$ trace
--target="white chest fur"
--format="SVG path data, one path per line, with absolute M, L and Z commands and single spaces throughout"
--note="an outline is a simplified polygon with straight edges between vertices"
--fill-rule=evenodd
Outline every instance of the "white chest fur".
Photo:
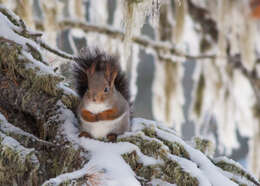
M 85 107 L 85 109 L 89 111 L 94 114 L 96 114 L 102 112 L 111 108 L 108 104 L 104 103 L 97 103 L 92 102 L 88 103 Z
M 104 121 L 92 122 L 88 122 L 84 120 L 81 117 L 82 126 L 83 130 L 87 131 L 89 133 L 95 138 L 100 138 L 105 137 L 110 133 L 116 128 L 118 127 L 118 124 L 122 118 L 125 116 L 126 112 L 119 117 L 114 120 Z

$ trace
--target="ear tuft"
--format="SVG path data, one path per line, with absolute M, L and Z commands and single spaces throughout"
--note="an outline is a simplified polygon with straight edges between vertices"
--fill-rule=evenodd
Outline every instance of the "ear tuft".
M 118 72 L 117 71 L 113 71 L 115 72 L 112 72 L 110 82 L 110 87 L 112 87 L 114 85 L 116 77 L 117 77 Z

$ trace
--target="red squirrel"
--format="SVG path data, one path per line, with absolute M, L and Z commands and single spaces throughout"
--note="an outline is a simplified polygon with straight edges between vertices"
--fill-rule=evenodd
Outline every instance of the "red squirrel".
M 130 108 L 129 99 L 128 82 L 120 67 L 117 57 L 105 54 L 98 49 L 91 50 L 86 48 L 83 55 L 75 59 L 76 63 L 74 66 L 74 75 L 76 82 L 76 90 L 81 100 L 77 110 L 77 114 L 80 120 L 81 132 L 79 136 L 98 138 L 109 137 L 115 138 L 118 135 L 123 133 L 129 129 L 130 125 Z

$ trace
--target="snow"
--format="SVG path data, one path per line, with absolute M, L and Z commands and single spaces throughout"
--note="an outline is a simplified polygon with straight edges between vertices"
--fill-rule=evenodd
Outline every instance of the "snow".
M 150 186 L 178 186 L 175 184 L 170 184 L 159 179 L 153 179 L 148 183 L 152 185 Z
M 108 10 L 107 5 L 108 1 L 98 0 L 94 0 L 96 1 L 89 1 L 90 3 L 90 9 L 89 7 L 90 14 L 89 12 L 90 18 L 90 22 L 93 23 L 98 23 L 100 25 L 105 25 L 107 24 L 108 16 Z
M 201 171 L 203 174 L 207 176 L 207 178 L 211 184 L 213 186 L 221 186 L 226 185 L 233 186 L 237 185 L 222 174 L 219 170 L 203 153 L 198 150 L 194 149 L 190 146 L 185 143 L 182 139 L 170 133 L 160 129 L 154 127 L 154 129 L 158 137 L 162 138 L 161 139 L 173 142 L 176 142 L 182 145 L 186 150 L 189 153 L 191 161 L 192 161 L 197 164 L 200 170 L 194 169 L 195 168 L 191 163 L 189 166 L 194 168 L 189 171 L 192 171 L 192 175 L 199 175 Z M 146 126 L 151 126 L 155 123 L 154 122 L 147 120 L 144 122 L 145 120 L 134 119 L 133 122 L 133 128 L 136 129 L 135 125 L 139 125 L 137 128 L 140 129 L 145 127 Z M 198 179 L 203 180 L 202 184 L 206 184 L 207 182 L 202 176 Z M 187 165 L 185 161 L 181 162 L 186 165 L 184 167 L 188 166 Z M 143 123 L 142 127 L 141 128 L 140 123 Z
M 89 175 L 89 176 L 93 175 L 98 177 L 98 184 L 102 184 L 103 185 L 105 181 L 105 179 L 107 179 L 103 174 L 103 170 L 96 167 L 91 163 L 87 163 L 83 168 L 73 172 L 69 173 L 62 174 L 43 183 L 43 186 L 48 185 L 58 185 L 62 183 L 66 180 L 71 180 L 80 178 L 84 176 Z
M 214 158 L 214 163 L 217 163 L 222 161 L 227 163 L 230 164 L 231 164 L 237 167 L 242 170 L 247 174 L 251 176 L 254 180 L 258 180 L 257 179 L 252 173 L 245 169 L 242 165 L 235 161 L 231 159 L 226 158 L 228 157 L 223 156 L 221 157 Z
M 78 128 L 73 124 L 78 122 L 77 121 L 73 113 L 69 110 L 62 108 L 61 111 L 63 114 L 61 119 L 65 120 L 63 128 L 64 133 L 68 138 L 72 142 L 79 145 L 84 148 L 89 152 L 90 158 L 89 163 L 91 163 L 94 167 L 98 167 L 100 169 L 105 170 L 104 175 L 110 179 L 105 179 L 104 185 L 111 186 L 120 186 L 124 185 L 135 186 L 140 186 L 140 183 L 136 180 L 135 176 L 136 176 L 132 169 L 130 167 L 124 160 L 121 155 L 127 153 L 131 153 L 129 152 L 135 151 L 140 158 L 139 161 L 144 164 L 144 166 L 157 164 L 159 162 L 153 158 L 146 156 L 142 153 L 138 147 L 133 144 L 127 142 L 113 143 L 109 143 L 82 137 L 83 138 L 78 138 L 79 132 Z M 63 176 L 58 179 L 64 181 L 69 177 Z M 63 107 L 62 103 L 57 103 Z M 71 172 L 70 176 L 75 176 Z M 83 172 L 86 169 L 82 169 Z M 80 174 L 77 171 L 76 174 Z
M 35 154 L 31 154 L 36 151 L 32 148 L 27 148 L 23 147 L 20 143 L 11 137 L 7 136 L 3 133 L 0 130 L 0 139 L 2 139 L 1 144 L 1 149 L 4 151 L 8 149 L 8 150 L 12 149 L 10 150 L 17 152 L 18 156 L 19 154 L 19 158 L 18 160 L 23 162 L 18 162 L 23 164 L 26 163 L 28 157 L 27 157 L 29 154 L 30 158 L 29 160 L 36 164 L 39 164 L 39 162 Z
M 39 74 L 37 75 L 48 75 L 46 74 L 56 75 L 53 70 L 49 67 L 45 65 L 41 62 L 33 58 L 31 54 L 24 50 L 22 50 L 21 53 L 22 55 L 30 61 L 31 61 L 30 63 L 26 63 L 26 66 L 24 66 L 28 69 L 32 68 L 36 70 L 37 69 L 39 69 L 35 72 Z
M 63 82 L 61 82 L 56 86 L 59 88 L 63 89 L 64 93 L 68 95 L 78 96 L 78 94 L 70 88 L 66 86 L 67 85 Z
M 142 137 L 142 139 L 149 141 L 155 141 L 161 145 L 162 145 L 162 147 L 160 147 L 166 151 L 170 151 L 169 150 L 168 146 L 164 145 L 161 141 L 155 138 L 153 138 L 146 136 L 143 132 L 139 131 L 135 132 L 127 132 L 123 134 L 118 137 L 119 139 L 122 138 L 129 137 L 134 135 Z M 162 162 L 159 160 L 157 160 L 157 163 L 161 164 Z
M 9 2 L 4 2 L 4 6 L 0 4 L 0 8 L 3 9 L 5 9 L 9 15 L 11 15 L 16 21 L 20 20 L 20 17 L 16 14 L 13 12 L 17 5 L 16 6 L 16 2 L 14 2 L 14 1 L 10 3 L 10 1 L 6 0 Z
M 185 172 L 190 173 L 191 176 L 198 179 L 199 183 L 200 186 L 207 186 L 211 185 L 208 178 L 204 175 L 202 171 L 198 168 L 196 164 L 186 159 L 173 155 L 169 155 L 170 159 L 174 160 L 174 161 L 178 162 Z
M 219 186 L 228 185 L 230 186 L 237 185 L 221 174 L 218 170 L 213 164 L 203 153 L 198 150 L 192 148 L 185 143 L 182 139 L 178 138 L 175 136 L 163 131 L 156 129 L 157 135 L 163 139 L 166 140 L 174 142 L 175 141 L 179 143 L 184 146 L 184 147 L 188 152 L 190 156 L 190 159 L 198 165 L 199 165 L 201 171 L 206 175 L 210 182 L 213 186 Z
M 236 175 L 226 171 L 223 171 L 223 170 L 219 168 L 219 171 L 223 173 L 222 174 L 228 177 L 228 178 L 237 180 L 238 182 L 247 186 L 255 186 L 255 184 L 251 182 L 250 182 L 244 177 Z
M 177 48 L 182 51 L 184 52 L 182 53 L 187 53 L 194 56 L 199 55 L 200 48 L 199 43 L 200 45 L 200 37 L 199 37 L 197 32 L 196 31 L 195 26 L 190 16 L 189 15 L 185 15 L 184 28 L 182 35 L 183 35 L 182 39 L 180 43 L 178 43 Z
M 0 12 L 0 29 L 1 27 L 0 37 L 2 37 L 15 42 L 23 46 L 23 48 L 27 49 L 26 43 L 30 44 L 30 45 L 39 50 L 39 46 L 34 42 L 15 33 L 14 30 L 19 32 L 20 28 L 16 26 L 12 23 L 11 23 L 7 17 Z

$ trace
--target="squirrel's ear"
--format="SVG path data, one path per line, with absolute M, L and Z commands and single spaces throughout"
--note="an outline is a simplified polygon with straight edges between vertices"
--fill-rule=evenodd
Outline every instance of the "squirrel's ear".
M 114 82 L 117 76 L 118 72 L 117 71 L 113 71 L 115 72 L 112 72 L 110 82 L 110 86 L 111 88 L 114 84 Z
M 106 67 L 105 75 L 107 80 L 108 80 L 110 88 L 111 87 L 115 84 L 114 83 L 115 79 L 118 73 L 117 71 L 113 71 L 111 65 L 112 64 L 107 64 Z
M 94 62 L 93 64 L 91 64 L 90 68 L 87 69 L 87 75 L 91 75 L 90 76 L 94 74 L 96 65 L 95 64 Z
M 110 64 L 106 64 L 106 66 L 105 75 L 108 81 L 110 81 L 111 65 Z

